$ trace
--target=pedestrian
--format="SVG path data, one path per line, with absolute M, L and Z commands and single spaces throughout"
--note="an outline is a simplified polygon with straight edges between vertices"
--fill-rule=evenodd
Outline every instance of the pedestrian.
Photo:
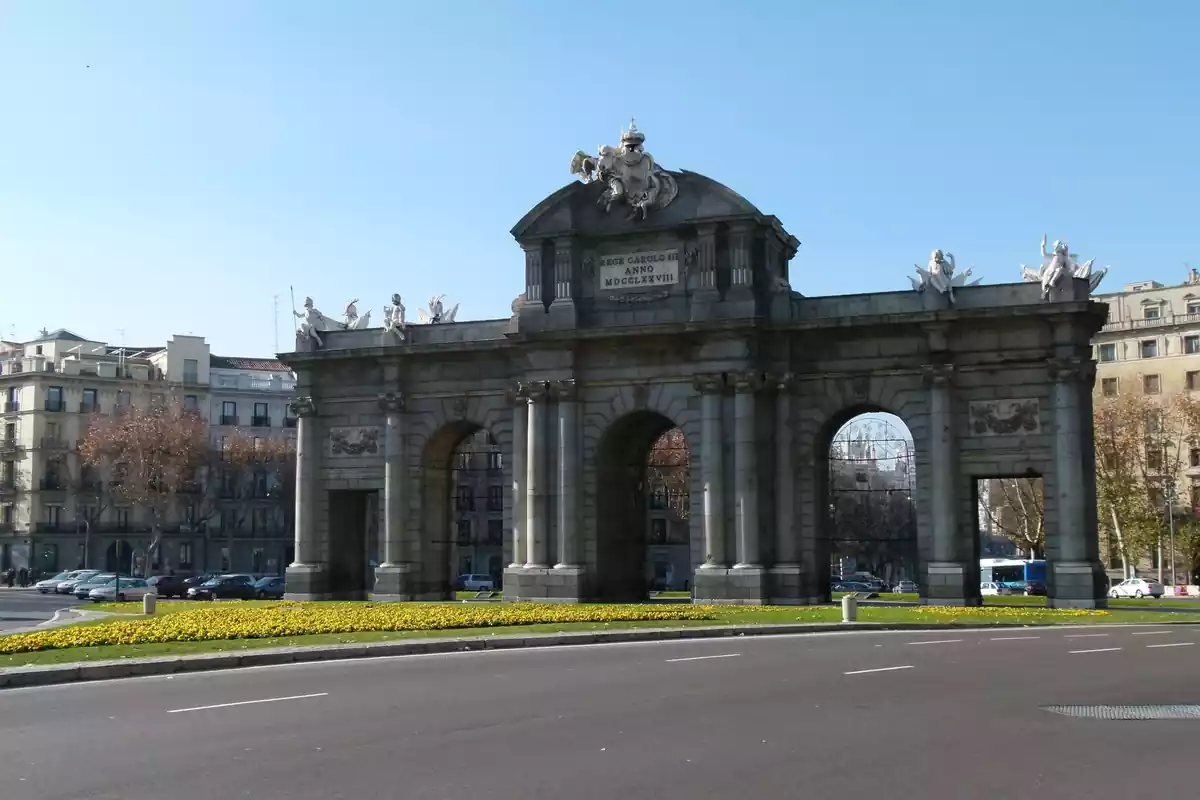
M 9 588 L 13 588 L 16 574 L 14 569 L 11 567 L 5 572 L 5 581 L 8 587 Z
M 18 581 L 19 585 L 23 588 L 28 585 L 28 577 L 29 577 L 27 568 L 23 566 L 18 572 Z

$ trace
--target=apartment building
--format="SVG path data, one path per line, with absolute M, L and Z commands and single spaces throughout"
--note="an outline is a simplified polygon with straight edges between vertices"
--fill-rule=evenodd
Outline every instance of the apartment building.
M 213 448 L 236 427 L 261 438 L 294 436 L 295 421 L 288 410 L 295 380 L 286 366 L 274 360 L 215 357 L 202 337 L 176 335 L 163 346 L 117 347 L 60 329 L 24 343 L 4 342 L 0 347 L 0 568 L 25 567 L 40 573 L 82 566 L 138 572 L 173 569 L 181 572 L 209 570 L 281 573 L 292 558 L 292 514 L 279 497 L 287 494 L 268 487 L 246 515 L 221 508 L 210 514 L 185 501 L 166 530 L 160 547 L 147 556 L 152 541 L 148 515 L 138 508 L 121 506 L 106 490 L 105 477 L 83 466 L 77 452 L 95 414 L 111 414 L 174 397 L 209 421 Z

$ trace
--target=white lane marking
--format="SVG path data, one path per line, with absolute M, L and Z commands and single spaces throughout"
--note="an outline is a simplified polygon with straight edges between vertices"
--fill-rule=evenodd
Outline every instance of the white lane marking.
M 963 642 L 963 639 L 953 639 L 949 640 L 924 640 L 909 642 L 906 644 L 913 645 L 938 644 Z
M 1176 643 L 1171 643 L 1148 645 L 1145 647 L 1150 648 L 1162 648 L 1169 647 L 1192 646 L 1196 643 L 1193 642 L 1174 642 Z
M 1173 633 L 1173 631 L 1165 630 L 1159 631 L 1150 631 L 1134 632 L 1130 635 L 1164 635 Z
M 1118 647 L 1111 648 L 1104 648 L 1083 650 L 1069 651 L 1069 654 L 1081 654 L 1094 653 L 1118 651 L 1123 648 Z
M 327 696 L 327 692 L 318 693 L 244 701 L 210 705 L 204 706 L 169 710 L 165 713 L 182 713 L 238 706 L 306 699 Z
M 1104 633 L 1093 633 L 1091 634 L 1068 634 L 1063 638 L 1085 638 L 1106 637 L 1110 634 Z
M 891 671 L 911 669 L 914 668 L 911 664 L 904 666 L 899 666 L 879 668 L 854 671 L 844 672 L 843 675 L 856 675 Z
M 1030 640 L 1040 639 L 1042 637 L 1036 636 L 1014 636 L 1010 637 L 992 637 L 990 641 L 1007 641 Z
M 738 657 L 742 654 L 738 653 L 734 653 L 732 654 L 724 654 L 692 657 L 669 659 L 665 660 L 665 663 L 672 663 L 703 660 Z

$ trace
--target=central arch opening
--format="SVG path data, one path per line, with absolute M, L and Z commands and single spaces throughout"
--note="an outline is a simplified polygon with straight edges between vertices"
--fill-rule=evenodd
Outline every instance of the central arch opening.
M 692 570 L 689 535 L 690 481 L 690 453 L 684 433 L 670 418 L 653 411 L 637 411 L 619 419 L 605 434 L 599 446 L 596 598 L 611 602 L 644 602 L 651 592 L 683 593 L 691 590 Z

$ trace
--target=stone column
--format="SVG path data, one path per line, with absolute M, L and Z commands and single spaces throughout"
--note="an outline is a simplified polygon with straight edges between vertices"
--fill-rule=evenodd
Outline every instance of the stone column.
M 512 501 L 511 513 L 512 525 L 512 558 L 510 568 L 523 568 L 526 558 L 526 552 L 523 535 L 527 523 L 526 516 L 527 503 L 526 490 L 527 426 L 529 415 L 527 397 L 523 386 L 518 386 L 513 395 L 512 456 L 511 464 L 512 478 Z
M 286 570 L 286 594 L 289 599 L 321 599 L 326 593 L 326 569 L 320 558 L 316 516 L 319 482 L 318 475 L 320 455 L 319 429 L 315 403 L 311 396 L 297 396 L 290 405 L 297 420 L 295 505 L 294 522 L 295 527 L 294 562 Z
M 408 504 L 405 496 L 406 484 L 404 414 L 406 400 L 402 394 L 389 392 L 378 396 L 379 408 L 385 413 L 385 423 L 383 517 L 383 559 L 375 571 L 374 599 L 412 599 L 412 566 L 405 557 L 405 525 L 407 518 Z
M 930 467 L 930 515 L 932 523 L 932 560 L 927 566 L 927 601 L 932 604 L 952 605 L 979 604 L 978 583 L 972 591 L 967 584 L 974 573 L 960 557 L 956 488 L 959 481 L 958 461 L 954 438 L 953 365 L 938 364 L 925 366 L 924 375 L 928 388 Z
M 526 546 L 527 552 L 525 569 L 545 569 L 547 560 L 546 470 L 545 441 L 547 385 L 543 382 L 534 382 L 525 386 L 528 409 L 526 478 Z
M 727 566 L 725 536 L 724 479 L 724 445 L 722 427 L 722 400 L 725 387 L 722 375 L 704 375 L 694 378 L 694 387 L 701 395 L 701 469 L 703 498 L 703 522 L 705 557 L 700 569 L 723 569 Z
M 1048 565 L 1050 572 L 1048 605 L 1055 607 L 1093 608 L 1105 606 L 1107 602 L 1100 571 L 1095 515 L 1092 511 L 1096 501 L 1094 483 L 1089 484 L 1084 467 L 1086 457 L 1083 427 L 1092 416 L 1083 396 L 1086 391 L 1090 395 L 1095 376 L 1095 364 L 1088 359 L 1070 357 L 1048 359 L 1049 377 L 1054 381 L 1052 389 L 1054 436 L 1054 486 L 1055 526 L 1047 528 L 1054 543 L 1047 542 Z
M 562 380 L 553 385 L 558 405 L 558 526 L 558 562 L 554 569 L 570 569 L 578 566 L 578 545 L 580 533 L 579 506 L 579 424 L 577 387 L 574 380 Z
M 734 376 L 735 404 L 735 429 L 734 436 L 735 454 L 735 511 L 737 559 L 733 569 L 761 569 L 760 556 L 758 501 L 758 475 L 755 409 L 756 393 L 761 387 L 761 377 L 758 373 L 746 372 Z
M 797 479 L 794 468 L 793 450 L 795 446 L 792 422 L 792 401 L 795 377 L 789 372 L 774 377 L 776 397 L 774 441 L 775 447 L 775 492 L 774 562 L 770 570 L 772 576 L 771 597 L 777 602 L 799 602 L 802 594 L 802 584 L 799 557 L 799 534 L 795 518 L 795 494 Z

